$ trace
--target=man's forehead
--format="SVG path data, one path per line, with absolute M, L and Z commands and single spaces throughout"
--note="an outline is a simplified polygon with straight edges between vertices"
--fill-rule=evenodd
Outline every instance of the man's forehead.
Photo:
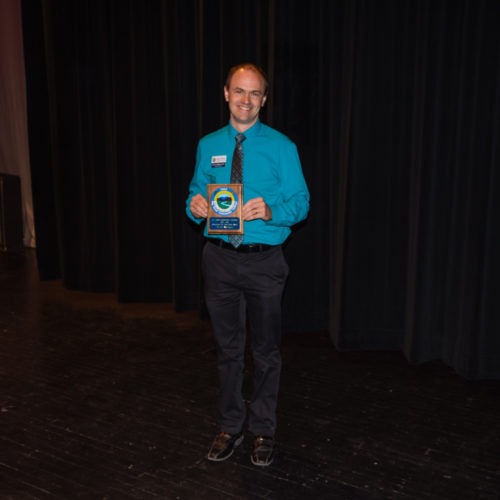
M 259 87 L 259 89 L 264 88 L 265 84 L 263 77 L 256 71 L 250 68 L 239 68 L 233 75 L 230 81 L 230 87 L 236 86 L 240 88 L 250 85 Z

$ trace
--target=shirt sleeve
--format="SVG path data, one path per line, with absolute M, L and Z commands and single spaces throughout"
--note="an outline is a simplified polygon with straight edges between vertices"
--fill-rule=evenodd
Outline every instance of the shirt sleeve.
M 208 177 L 201 167 L 202 147 L 200 142 L 197 148 L 195 169 L 194 174 L 189 186 L 189 193 L 188 197 L 186 201 L 186 213 L 188 217 L 196 223 L 200 224 L 200 223 L 206 219 L 202 218 L 195 218 L 191 212 L 190 207 L 190 203 L 192 198 L 197 194 L 201 194 L 206 198 L 206 193 L 208 181 L 209 181 Z
M 302 169 L 297 149 L 294 143 L 290 141 L 286 141 L 280 151 L 280 167 L 281 177 L 280 192 L 275 202 L 269 206 L 272 212 L 272 219 L 266 223 L 275 226 L 283 226 L 290 227 L 306 218 L 309 210 L 309 205 L 310 197 L 307 185 L 303 175 Z

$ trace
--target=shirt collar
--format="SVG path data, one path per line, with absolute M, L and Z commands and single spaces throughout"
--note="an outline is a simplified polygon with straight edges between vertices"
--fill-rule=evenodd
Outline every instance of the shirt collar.
M 257 119 L 257 122 L 251 127 L 244 132 L 243 133 L 246 139 L 248 139 L 258 135 L 261 129 L 261 124 L 260 119 Z M 229 122 L 229 126 L 228 131 L 230 137 L 232 141 L 234 141 L 236 136 L 240 133 L 232 126 L 231 122 Z

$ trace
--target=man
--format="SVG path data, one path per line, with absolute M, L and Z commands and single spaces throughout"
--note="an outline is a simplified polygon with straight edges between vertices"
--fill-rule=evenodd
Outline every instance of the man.
M 227 459 L 243 439 L 243 427 L 247 414 L 242 394 L 246 323 L 246 313 L 248 313 L 254 364 L 253 395 L 249 406 L 248 427 L 255 439 L 251 460 L 255 465 L 266 466 L 273 461 L 275 449 L 276 411 L 281 365 L 280 345 L 281 335 L 281 298 L 288 272 L 281 246 L 291 232 L 290 227 L 306 217 L 309 209 L 309 193 L 303 175 L 296 147 L 286 136 L 260 122 L 259 113 L 267 99 L 268 82 L 264 72 L 253 64 L 241 64 L 230 69 L 224 89 L 224 95 L 229 107 L 230 121 L 227 126 L 201 139 L 198 146 L 195 173 L 190 185 L 186 211 L 189 217 L 199 224 L 208 216 L 207 184 L 226 184 L 231 182 L 232 162 L 242 155 L 242 178 L 244 202 L 242 213 L 244 224 L 243 241 L 238 241 L 226 235 L 209 236 L 205 227 L 207 242 L 203 249 L 202 268 L 204 274 L 206 303 L 210 316 L 217 348 L 220 395 L 218 422 L 220 429 L 208 453 L 208 460 L 219 461 Z

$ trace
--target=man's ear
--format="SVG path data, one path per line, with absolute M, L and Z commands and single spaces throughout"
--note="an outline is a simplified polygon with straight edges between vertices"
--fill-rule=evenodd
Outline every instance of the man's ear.
M 263 97 L 261 107 L 265 107 L 264 106 L 267 100 L 267 95 Z
M 226 85 L 225 87 L 224 85 L 224 93 L 225 101 L 228 102 L 229 100 L 229 90 Z

